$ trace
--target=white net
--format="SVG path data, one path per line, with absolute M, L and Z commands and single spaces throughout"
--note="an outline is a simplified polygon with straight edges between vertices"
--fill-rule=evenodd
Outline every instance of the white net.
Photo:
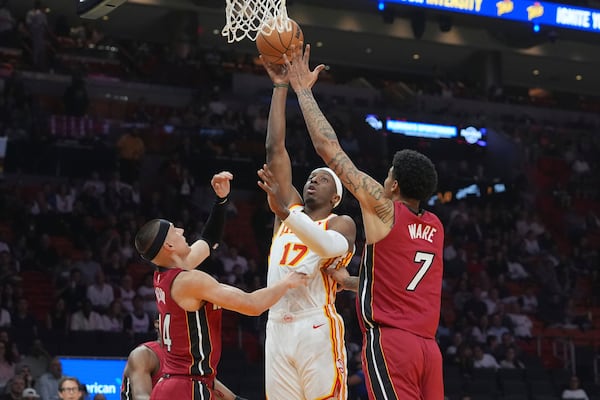
M 222 30 L 221 34 L 227 38 L 229 43 L 240 41 L 246 37 L 255 42 L 257 36 L 260 31 L 270 34 L 274 30 L 282 31 L 290 29 L 286 6 L 286 0 L 226 0 L 226 24 Z

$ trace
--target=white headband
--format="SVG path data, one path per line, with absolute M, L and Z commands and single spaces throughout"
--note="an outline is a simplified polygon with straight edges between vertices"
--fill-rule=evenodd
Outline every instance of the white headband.
M 311 173 L 311 175 L 314 173 L 322 171 L 329 173 L 333 178 L 335 183 L 336 189 L 336 193 L 337 193 L 339 197 L 338 201 L 334 204 L 333 208 L 337 207 L 340 203 L 342 198 L 343 192 L 343 186 L 340 179 L 339 178 L 331 168 L 325 167 L 315 168 Z

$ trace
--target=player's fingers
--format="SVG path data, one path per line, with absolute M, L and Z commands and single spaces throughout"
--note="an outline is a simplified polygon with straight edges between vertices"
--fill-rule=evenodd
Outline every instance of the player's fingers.
M 319 64 L 319 65 L 315 67 L 314 72 L 318 75 L 321 71 L 325 69 L 325 65 L 323 64 Z
M 232 180 L 233 178 L 233 174 L 230 172 L 226 171 L 222 171 L 215 176 L 218 178 L 224 180 Z
M 270 193 L 271 193 L 270 187 L 268 185 L 261 181 L 257 181 L 258 186 L 262 189 L 269 194 Z
M 284 64 L 288 70 L 291 66 L 291 63 L 287 55 L 287 54 L 284 53 L 283 56 Z
M 310 44 L 306 44 L 304 51 L 303 57 L 303 61 L 308 65 L 309 62 L 310 52 L 311 47 Z

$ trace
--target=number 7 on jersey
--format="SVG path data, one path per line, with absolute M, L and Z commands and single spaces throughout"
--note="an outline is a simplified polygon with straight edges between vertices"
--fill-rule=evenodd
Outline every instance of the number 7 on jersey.
M 434 254 L 423 252 L 418 251 L 415 253 L 414 262 L 417 263 L 421 263 L 421 266 L 411 281 L 406 288 L 407 291 L 415 291 L 418 285 L 424 277 L 426 273 L 432 265 L 434 258 Z

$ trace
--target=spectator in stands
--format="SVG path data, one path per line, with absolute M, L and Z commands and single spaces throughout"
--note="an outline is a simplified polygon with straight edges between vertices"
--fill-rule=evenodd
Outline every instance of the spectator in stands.
M 81 308 L 77 311 L 72 314 L 71 321 L 71 331 L 97 331 L 102 329 L 103 325 L 101 316 L 97 312 L 93 310 L 93 306 L 90 300 L 86 298 L 83 302 Z
M 577 310 L 575 302 L 572 298 L 569 298 L 565 306 L 564 313 L 565 317 L 562 326 L 566 329 L 579 329 L 583 331 L 587 329 L 591 328 L 592 324 L 587 314 L 579 313 Z
M 516 358 L 516 352 L 514 347 L 508 348 L 504 357 L 500 363 L 500 368 L 505 369 L 524 369 L 525 365 L 521 361 Z
M 107 284 L 114 286 L 118 285 L 121 281 L 126 271 L 126 266 L 124 262 L 121 258 L 119 250 L 114 250 L 109 253 L 104 259 L 103 266 L 103 271 L 105 275 Z M 120 240 L 120 235 L 116 235 L 116 240 Z
M 22 396 L 22 400 L 35 400 L 40 399 L 40 396 L 34 388 L 29 387 L 25 389 L 24 389 L 21 396 Z
M 46 45 L 47 46 L 48 23 L 46 15 L 40 0 L 35 0 L 33 9 L 29 10 L 26 15 L 26 24 L 31 37 L 32 53 L 32 59 L 34 67 L 38 70 L 44 71 L 46 69 L 47 53 Z
M 66 116 L 67 115 L 75 117 L 82 117 L 86 115 L 88 110 L 89 104 L 90 103 L 85 82 L 82 73 L 79 72 L 72 75 L 71 82 L 63 94 L 63 103 Z
M 65 300 L 65 303 L 69 312 L 74 312 L 83 302 L 86 298 L 87 292 L 87 285 L 82 280 L 81 270 L 78 268 L 72 268 L 70 272 L 69 280 L 65 286 L 59 290 L 57 294 Z
M 502 335 L 507 332 L 510 332 L 508 327 L 503 324 L 502 316 L 498 312 L 491 317 L 491 325 L 487 332 L 488 335 L 493 335 L 497 337 L 501 341 L 502 339 Z
M 227 275 L 233 274 L 234 267 L 239 266 L 244 274 L 248 269 L 248 260 L 243 256 L 239 254 L 238 248 L 234 245 L 230 245 L 226 253 L 222 257 L 221 259 L 223 263 L 224 270 Z
M 529 278 L 529 274 L 521 263 L 520 263 L 513 253 L 508 253 L 507 258 L 506 267 L 508 271 L 508 277 L 512 280 L 520 280 Z
M 467 301 L 471 298 L 472 294 L 468 287 L 469 284 L 467 278 L 460 278 L 453 291 L 454 292 L 453 297 L 453 304 L 455 309 L 459 310 L 463 310 L 465 305 Z
M 368 395 L 366 387 L 365 378 L 361 363 L 361 352 L 358 351 L 350 354 L 351 358 L 349 356 L 348 376 L 347 380 L 348 390 L 348 400 L 368 400 Z
M 506 306 L 509 307 L 509 312 L 506 312 L 512 323 L 512 329 L 516 337 L 523 338 L 532 338 L 532 333 L 533 323 L 531 319 L 525 314 L 521 312 L 521 308 L 518 302 L 516 302 Z
M 470 333 L 471 339 L 477 343 L 482 345 L 485 344 L 488 336 L 488 331 L 490 327 L 489 323 L 489 319 L 487 315 L 482 315 L 479 319 L 478 325 L 473 326 Z
M 42 375 L 48 370 L 51 361 L 51 357 L 47 351 L 44 347 L 40 339 L 35 339 L 28 353 L 22 357 L 20 365 L 27 365 L 29 368 L 33 379 L 37 382 Z
M 482 299 L 482 291 L 481 287 L 477 286 L 472 289 L 472 296 L 464 303 L 463 311 L 467 318 L 470 323 L 477 324 L 482 315 L 487 315 L 487 307 L 486 303 Z
M 499 365 L 494 357 L 490 354 L 484 352 L 483 348 L 479 345 L 475 345 L 473 348 L 473 368 L 489 368 L 498 369 Z
M 454 359 L 458 357 L 459 355 L 459 350 L 461 346 L 462 344 L 463 346 L 463 336 L 461 332 L 455 332 L 452 336 L 452 341 L 450 345 L 446 348 L 445 352 L 445 356 L 448 358 Z
M 459 356 L 457 362 L 460 371 L 463 376 L 469 376 L 472 374 L 474 366 L 473 348 L 467 344 L 465 344 L 460 346 L 459 352 Z
M 572 376 L 569 382 L 569 387 L 563 390 L 561 397 L 562 400 L 588 400 L 589 398 L 585 390 L 580 387 L 580 382 L 578 376 Z
M 61 335 L 67 333 L 70 325 L 70 313 L 68 312 L 66 304 L 64 298 L 59 297 L 55 302 L 53 308 L 47 313 L 46 318 L 46 328 L 49 332 L 53 332 Z
M 120 170 L 119 168 L 120 174 L 124 182 L 131 184 L 138 180 L 142 161 L 146 151 L 144 142 L 136 128 L 125 132 L 118 140 L 116 144 L 117 153 Z
M 104 271 L 100 270 L 96 274 L 96 278 L 94 283 L 88 286 L 87 291 L 87 298 L 91 303 L 94 310 L 101 314 L 105 313 L 111 303 L 114 299 L 114 294 L 113 287 L 105 281 Z
M 105 315 L 102 316 L 103 322 L 103 328 L 102 330 L 110 332 L 122 332 L 124 328 L 124 317 L 120 300 L 115 300 L 111 302 L 111 303 Z
M 515 352 L 518 357 L 520 354 L 520 350 L 516 347 L 513 334 L 510 332 L 503 333 L 495 352 L 493 354 L 498 360 L 504 359 L 508 350 L 512 348 Z
M 81 274 L 82 283 L 87 286 L 94 283 L 99 272 L 103 271 L 100 264 L 95 258 L 92 248 L 88 246 L 82 251 L 81 259 L 73 263 L 73 267 L 79 270 Z
M 92 171 L 90 177 L 85 181 L 81 190 L 85 191 L 89 189 L 93 189 L 92 192 L 95 196 L 100 197 L 103 195 L 106 189 L 106 184 L 101 178 L 100 180 L 100 175 L 98 171 Z
M 0 0 L 0 46 L 4 46 L 9 47 L 15 45 L 15 31 L 16 23 L 8 6 L 8 0 Z
M 8 382 L 3 396 L 0 398 L 3 400 L 22 400 L 22 394 L 26 387 L 25 384 L 25 380 L 23 376 L 19 375 L 14 375 Z
M 491 315 L 495 313 L 497 310 L 497 306 L 500 301 L 499 293 L 498 289 L 494 287 L 488 292 L 487 296 L 484 297 L 483 300 L 487 307 L 487 315 Z
M 538 307 L 538 300 L 532 285 L 528 285 L 524 293 L 519 297 L 518 301 L 520 305 L 522 313 L 532 314 L 536 314 Z
M 25 387 L 28 388 L 33 388 L 34 384 L 35 384 L 35 380 L 33 377 L 30 367 L 27 364 L 20 362 L 16 369 L 16 375 L 18 375 L 22 376 L 25 382 Z
M 133 311 L 126 316 L 124 320 L 124 331 L 131 335 L 140 333 L 143 334 L 154 331 L 154 318 L 150 316 L 150 314 L 144 310 L 144 300 L 138 294 L 133 300 Z
M 7 343 L 0 341 L 0 393 L 2 390 L 15 375 L 16 371 L 16 366 L 11 353 L 7 347 Z M 22 391 L 24 387 L 20 389 Z
M 143 308 L 152 318 L 157 314 L 156 297 L 153 282 L 153 272 L 150 272 L 145 275 L 141 285 L 137 288 L 137 296 L 143 300 Z
M 136 295 L 136 293 L 133 287 L 133 280 L 130 274 L 126 274 L 121 280 L 121 284 L 117 290 L 117 297 L 121 302 L 123 310 L 127 313 L 133 312 L 133 300 Z
M 58 382 L 56 394 L 59 396 L 52 399 L 71 400 L 87 400 L 87 390 L 86 386 L 81 383 L 77 378 L 73 377 L 69 377 L 63 376 Z
M 13 336 L 18 349 L 20 353 L 24 353 L 28 349 L 29 349 L 34 339 L 38 334 L 38 324 L 36 318 L 29 312 L 29 302 L 24 298 L 20 298 L 17 302 L 16 309 L 12 317 L 12 328 L 11 332 Z
M 53 202 L 54 204 L 54 208 L 57 213 L 70 215 L 73 211 L 73 208 L 76 197 L 76 192 L 74 188 L 64 182 L 59 185 L 58 191 L 55 193 Z

